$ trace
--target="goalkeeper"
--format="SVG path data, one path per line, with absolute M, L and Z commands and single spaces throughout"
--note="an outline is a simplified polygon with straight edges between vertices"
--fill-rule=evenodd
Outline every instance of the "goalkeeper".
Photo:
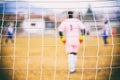
M 75 18 L 73 18 L 73 13 L 74 15 L 73 11 L 68 11 L 68 19 L 65 19 L 60 25 L 58 29 L 61 41 L 65 44 L 66 48 L 66 52 L 68 53 L 68 59 L 69 67 L 69 71 L 70 73 L 74 73 L 76 70 L 77 52 L 78 54 L 79 45 L 84 41 L 85 29 L 85 25 L 79 20 Z M 81 36 L 80 34 L 81 31 Z

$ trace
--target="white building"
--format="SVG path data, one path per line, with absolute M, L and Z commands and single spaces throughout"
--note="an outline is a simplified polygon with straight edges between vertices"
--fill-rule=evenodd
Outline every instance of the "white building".
M 39 16 L 34 16 L 36 15 L 32 16 L 34 15 L 30 16 L 30 18 L 26 18 L 24 19 L 22 25 L 23 23 L 23 29 L 25 32 L 34 33 L 39 33 L 37 34 L 41 33 L 40 34 L 44 31 L 45 27 L 45 22 L 44 18 L 43 18 Z

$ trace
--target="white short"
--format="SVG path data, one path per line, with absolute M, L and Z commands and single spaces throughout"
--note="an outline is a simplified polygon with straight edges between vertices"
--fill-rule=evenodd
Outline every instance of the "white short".
M 73 52 L 77 53 L 79 48 L 80 43 L 79 42 L 79 38 L 75 37 L 73 38 L 67 38 L 66 41 L 66 49 L 67 53 L 69 53 Z
M 66 48 L 67 53 L 69 53 L 73 52 L 78 53 L 79 45 L 77 44 L 78 45 L 72 44 L 68 44 L 67 43 Z
M 78 52 L 79 46 L 80 44 L 78 39 L 76 40 L 72 39 L 74 40 L 67 40 L 66 43 L 66 49 L 67 53 L 75 52 L 76 54 Z

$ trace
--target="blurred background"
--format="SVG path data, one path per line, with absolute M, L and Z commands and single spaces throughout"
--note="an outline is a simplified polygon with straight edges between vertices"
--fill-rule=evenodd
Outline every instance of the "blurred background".
M 0 30 L 2 34 L 3 33 L 6 26 L 7 27 L 9 22 L 14 22 L 17 32 L 26 32 L 30 31 L 30 32 L 39 34 L 40 33 L 40 29 L 48 30 L 49 28 L 49 31 L 48 33 L 52 33 L 55 31 L 50 31 L 51 30 L 57 29 L 57 28 L 61 22 L 62 21 L 67 18 L 67 11 L 71 10 L 75 12 L 74 17 L 78 18 L 79 19 L 86 25 L 88 29 L 92 30 L 93 33 L 90 35 L 96 35 L 96 32 L 94 32 L 97 28 L 98 34 L 101 34 L 101 31 L 103 27 L 105 19 L 106 20 L 108 20 L 110 24 L 111 29 L 115 27 L 117 31 L 120 24 L 120 0 L 92 0 L 88 1 L 82 0 L 74 0 L 76 1 L 70 0 L 69 2 L 66 0 L 67 1 L 59 0 L 54 1 L 44 0 L 39 1 L 37 0 L 18 0 L 20 1 L 12 0 L 3 0 L 5 1 L 0 1 L 0 26 L 1 26 Z M 117 32 L 119 32 L 118 30 Z M 42 26 L 39 26 L 40 25 Z M 4 30 L 1 30 L 2 29 Z

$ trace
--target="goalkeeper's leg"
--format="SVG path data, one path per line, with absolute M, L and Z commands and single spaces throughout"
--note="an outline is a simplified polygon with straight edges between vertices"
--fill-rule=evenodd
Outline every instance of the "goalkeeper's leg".
M 76 65 L 77 57 L 77 53 L 73 52 L 72 52 L 68 54 L 68 59 L 69 67 L 69 71 L 70 73 L 74 73 L 76 70 Z

